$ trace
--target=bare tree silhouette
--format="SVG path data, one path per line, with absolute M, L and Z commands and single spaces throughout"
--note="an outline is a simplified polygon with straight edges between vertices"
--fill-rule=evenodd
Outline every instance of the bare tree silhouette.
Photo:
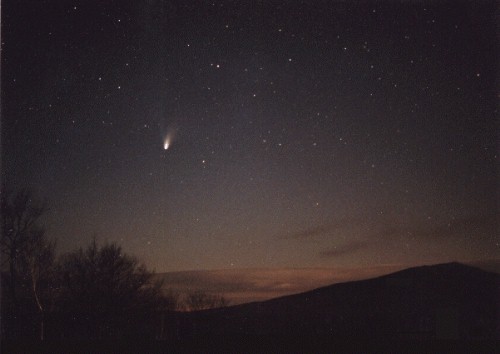
M 225 297 L 221 295 L 212 295 L 200 290 L 196 290 L 186 295 L 184 302 L 187 311 L 196 311 L 210 309 L 214 308 L 225 307 L 229 305 L 229 301 Z
M 123 253 L 122 248 L 115 244 L 108 244 L 100 247 L 95 240 L 85 249 L 80 249 L 63 256 L 59 265 L 58 272 L 60 279 L 59 305 L 63 312 L 71 315 L 76 322 L 76 326 L 83 332 L 77 335 L 88 337 L 122 337 L 128 333 L 133 333 L 137 328 L 133 329 L 138 317 L 160 312 L 165 304 L 165 299 L 161 292 L 161 283 L 152 279 L 153 274 L 149 271 L 133 257 Z
M 37 223 L 42 214 L 47 210 L 44 203 L 36 200 L 32 192 L 28 189 L 24 189 L 15 194 L 4 192 L 1 197 L 2 227 L 2 236 L 0 239 L 0 248 L 5 257 L 5 261 L 8 267 L 8 284 L 13 303 L 17 306 L 17 287 L 18 275 L 21 261 L 27 245 L 28 240 L 32 237 L 34 233 L 40 235 L 41 230 Z
M 0 240 L 0 248 L 3 255 L 2 270 L 2 286 L 2 308 L 2 328 L 5 329 L 6 316 L 13 333 L 21 334 L 20 311 L 29 312 L 30 302 L 35 302 L 41 317 L 43 319 L 44 305 L 43 288 L 49 274 L 48 270 L 54 261 L 54 243 L 46 240 L 44 230 L 39 224 L 40 218 L 47 210 L 45 203 L 36 198 L 33 192 L 27 189 L 23 189 L 16 193 L 4 191 L 1 196 L 2 234 Z M 41 321 L 40 337 L 43 337 L 43 320 Z

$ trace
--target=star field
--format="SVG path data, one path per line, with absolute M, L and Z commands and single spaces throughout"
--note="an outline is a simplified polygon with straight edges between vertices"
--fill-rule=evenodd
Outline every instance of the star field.
M 49 235 L 58 239 L 62 251 L 86 244 L 94 236 L 101 241 L 115 241 L 159 271 L 237 268 L 368 266 L 403 263 L 415 264 L 499 258 L 500 244 L 498 229 L 498 159 L 495 81 L 496 67 L 494 2 L 423 2 L 398 4 L 386 2 L 211 2 L 131 1 L 44 1 L 6 1 L 2 16 L 2 166 L 4 189 L 31 187 L 48 200 L 51 209 L 45 219 Z

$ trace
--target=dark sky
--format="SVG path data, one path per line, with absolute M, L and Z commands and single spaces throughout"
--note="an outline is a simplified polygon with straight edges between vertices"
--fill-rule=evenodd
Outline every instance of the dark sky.
M 50 236 L 57 238 L 61 252 L 85 245 L 95 235 L 99 241 L 117 242 L 158 271 L 242 268 L 366 267 L 387 264 L 415 264 L 499 258 L 498 205 L 498 146 L 495 2 L 453 2 L 216 1 L 113 1 L 3 0 L 2 5 L 2 165 L 4 189 L 33 188 L 52 208 L 44 220 Z M 170 145 L 164 149 L 167 135 Z

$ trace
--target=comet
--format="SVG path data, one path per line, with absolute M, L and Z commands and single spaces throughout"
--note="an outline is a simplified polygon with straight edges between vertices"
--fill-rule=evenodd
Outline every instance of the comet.
M 164 150 L 168 150 L 171 146 L 173 142 L 176 135 L 176 130 L 177 130 L 175 126 L 172 126 L 168 128 L 167 132 L 164 136 L 163 141 L 163 146 Z

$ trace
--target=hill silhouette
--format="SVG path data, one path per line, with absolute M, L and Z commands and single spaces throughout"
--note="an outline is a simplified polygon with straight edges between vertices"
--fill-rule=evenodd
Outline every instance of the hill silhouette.
M 226 308 L 182 314 L 176 319 L 176 337 L 179 343 L 205 343 L 206 347 L 226 345 L 241 349 L 241 345 L 247 345 L 254 350 L 264 349 L 277 343 L 294 343 L 291 349 L 301 348 L 305 350 L 320 349 L 327 345 L 371 341 L 426 339 L 451 339 L 488 340 L 499 339 L 500 275 L 457 263 L 418 267 L 367 280 L 336 284 L 300 294 L 287 296 L 266 301 L 240 305 Z

